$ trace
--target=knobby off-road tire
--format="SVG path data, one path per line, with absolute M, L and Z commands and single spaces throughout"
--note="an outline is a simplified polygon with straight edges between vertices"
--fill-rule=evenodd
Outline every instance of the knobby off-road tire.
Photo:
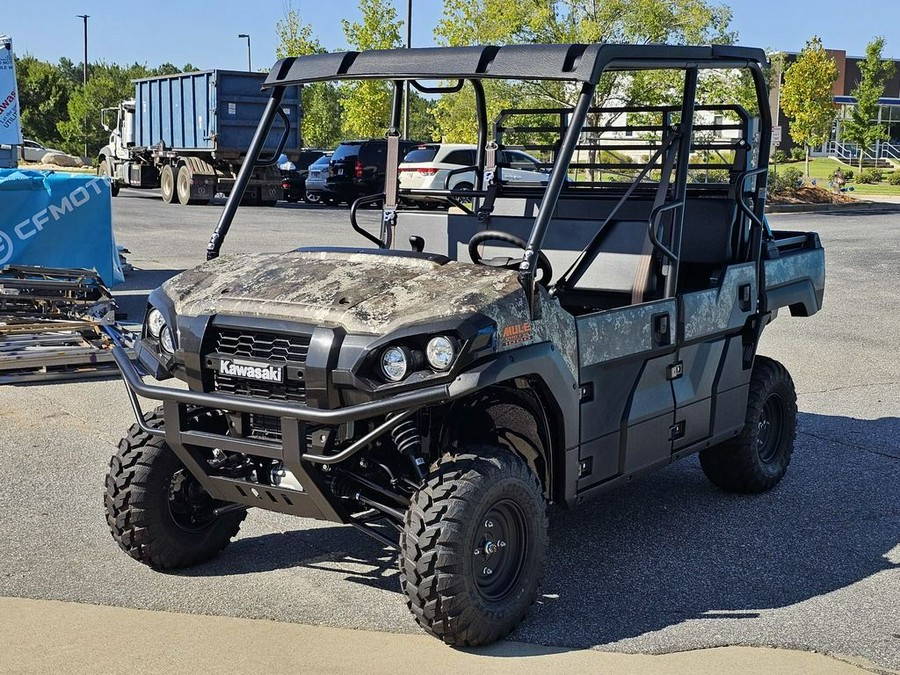
M 699 457 L 702 469 L 712 483 L 726 491 L 749 494 L 764 492 L 775 486 L 783 477 L 790 462 L 796 433 L 796 395 L 792 379 L 783 365 L 767 357 L 757 356 L 752 373 L 744 428 L 739 435 L 729 441 L 701 451 Z
M 146 434 L 135 424 L 120 442 L 117 454 L 112 457 L 106 481 L 105 503 L 108 523 L 113 538 L 124 551 L 133 558 L 154 568 L 167 570 L 191 566 L 215 557 L 237 533 L 246 515 L 246 510 L 233 511 L 215 517 L 211 510 L 225 504 L 210 498 L 165 442 L 163 437 Z M 149 427 L 161 425 L 162 414 L 160 409 L 144 415 Z
M 424 485 L 413 496 L 400 537 L 400 580 L 409 608 L 420 625 L 429 633 L 454 646 L 475 646 L 490 643 L 504 637 L 523 619 L 536 597 L 543 573 L 548 543 L 546 505 L 539 482 L 524 460 L 503 448 L 479 444 L 442 457 L 434 466 Z

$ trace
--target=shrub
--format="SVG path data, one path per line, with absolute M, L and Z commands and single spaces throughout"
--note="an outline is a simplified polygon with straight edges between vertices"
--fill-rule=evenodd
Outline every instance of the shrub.
M 870 169 L 865 169 L 860 172 L 856 182 L 862 184 L 872 184 L 880 182 L 883 178 L 884 174 L 882 170 L 874 168 Z
M 783 163 L 787 161 L 788 157 L 784 151 L 780 150 L 776 150 L 773 156 L 774 162 L 779 163 Z
M 798 146 L 791 149 L 791 158 L 797 161 L 801 161 L 805 159 L 806 154 L 805 152 L 805 148 Z
M 845 181 L 849 181 L 853 180 L 855 174 L 853 169 L 844 169 L 842 170 L 844 177 Z
M 888 177 L 888 184 L 896 186 L 900 186 L 900 169 L 895 169 Z
M 768 191 L 772 193 L 780 193 L 792 191 L 801 186 L 803 181 L 803 173 L 799 168 L 792 167 L 781 170 L 777 175 L 771 172 L 769 173 L 768 182 Z

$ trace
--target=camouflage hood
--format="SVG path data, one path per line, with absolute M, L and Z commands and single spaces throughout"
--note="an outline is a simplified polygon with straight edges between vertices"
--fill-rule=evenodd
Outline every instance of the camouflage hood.
M 322 325 L 337 325 L 352 333 L 385 334 L 404 326 L 453 317 L 464 317 L 477 313 L 495 316 L 505 307 L 515 311 L 524 309 L 524 295 L 514 272 L 457 262 L 443 264 L 422 258 L 358 252 L 296 251 L 280 254 L 226 255 L 180 274 L 165 283 L 163 289 L 172 300 L 179 315 L 192 316 L 215 314 L 264 317 Z

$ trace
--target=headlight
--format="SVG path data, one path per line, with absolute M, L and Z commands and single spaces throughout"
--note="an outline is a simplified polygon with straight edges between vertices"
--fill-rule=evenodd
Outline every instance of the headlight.
M 160 345 L 163 350 L 171 354 L 175 352 L 174 338 L 171 330 L 168 325 L 163 325 L 163 326 L 160 332 Z
M 426 353 L 426 358 L 431 367 L 437 370 L 446 370 L 452 365 L 455 355 L 455 347 L 453 342 L 450 338 L 443 336 L 436 336 L 427 342 Z
M 384 350 L 381 357 L 381 369 L 384 376 L 389 380 L 395 382 L 402 380 L 406 376 L 409 366 L 409 352 L 405 347 L 395 346 L 391 346 Z
M 154 338 L 159 338 L 162 330 L 166 325 L 162 314 L 157 308 L 151 308 L 147 316 L 146 323 L 148 334 Z

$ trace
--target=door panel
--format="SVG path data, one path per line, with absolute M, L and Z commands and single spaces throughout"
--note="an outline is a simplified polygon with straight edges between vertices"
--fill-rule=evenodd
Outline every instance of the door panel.
M 581 414 L 581 448 L 579 458 L 582 468 L 578 486 L 580 490 L 667 457 L 671 454 L 670 430 L 674 417 L 674 400 L 671 385 L 666 376 L 668 366 L 673 362 L 673 341 L 676 306 L 673 299 L 597 312 L 576 318 L 582 395 Z

